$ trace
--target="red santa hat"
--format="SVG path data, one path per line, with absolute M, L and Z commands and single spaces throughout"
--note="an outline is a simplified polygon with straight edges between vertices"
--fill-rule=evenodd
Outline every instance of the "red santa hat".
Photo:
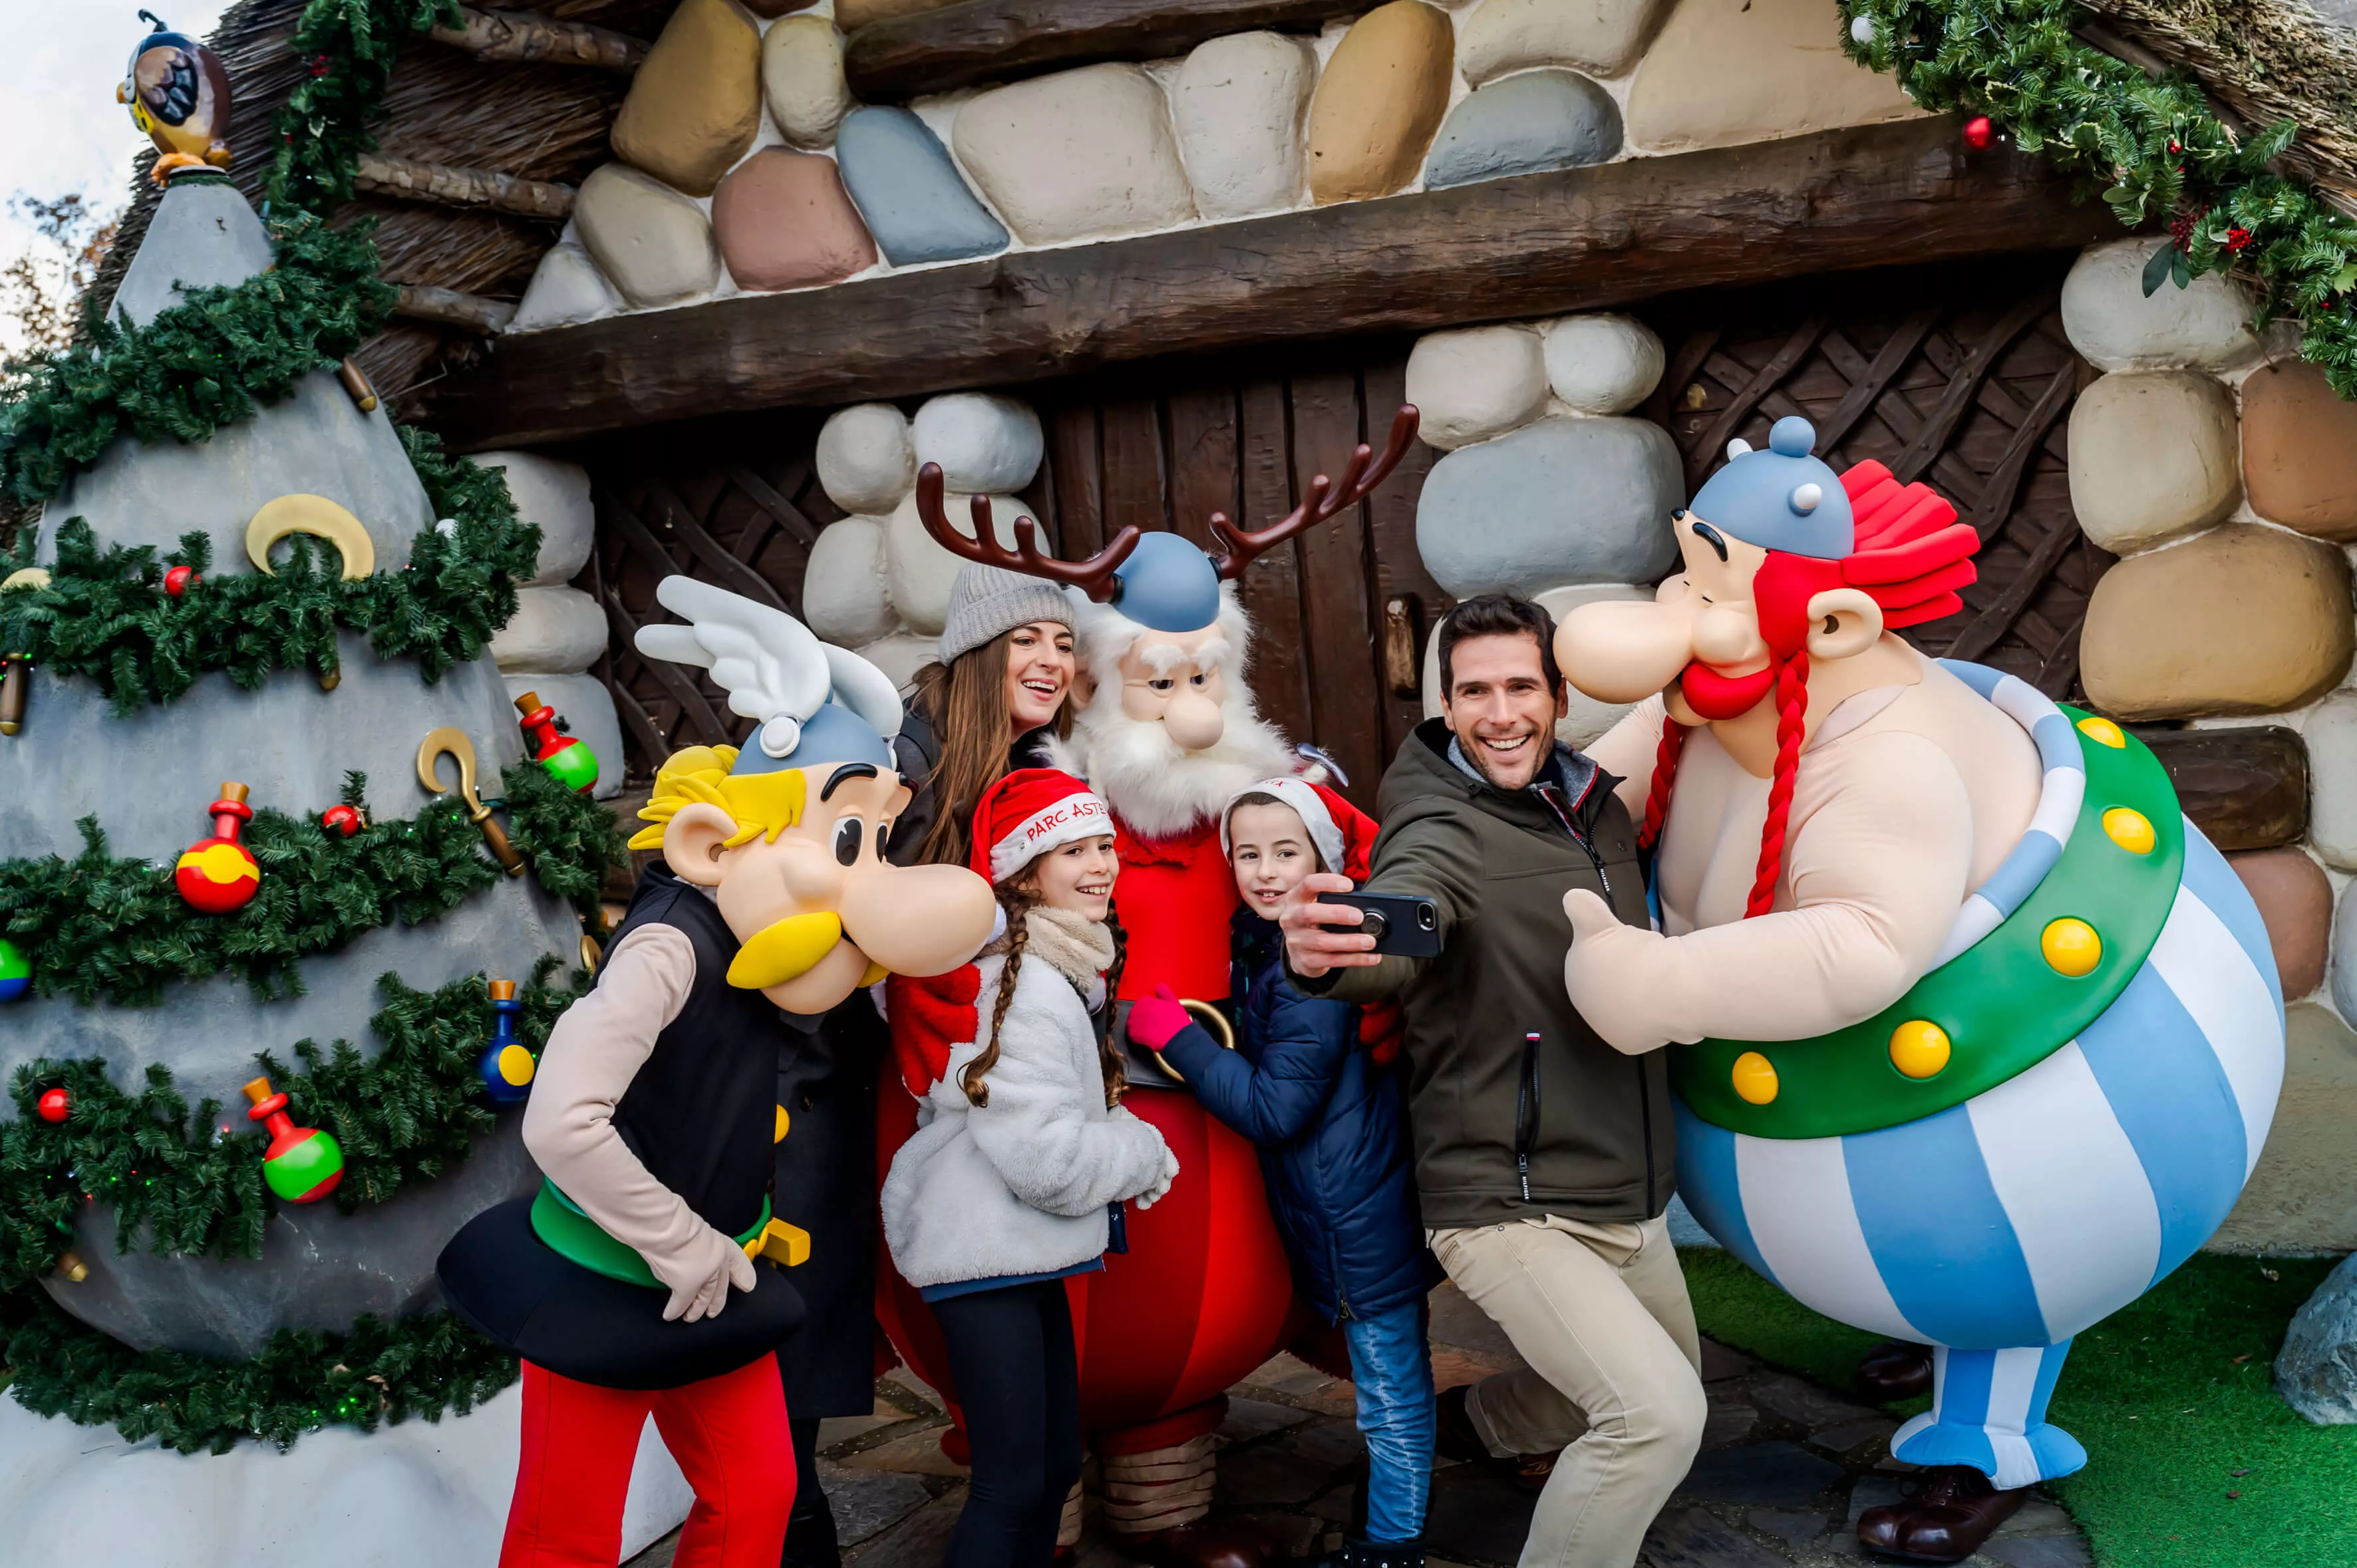
M 972 832 L 971 868 L 996 884 L 1015 875 L 1039 855 L 1078 839 L 1114 832 L 1109 804 L 1081 779 L 1054 768 L 1027 768 L 1009 773 L 985 792 L 976 809 Z
M 1222 854 L 1232 853 L 1228 822 L 1239 800 L 1253 794 L 1270 795 L 1294 810 L 1302 820 L 1324 867 L 1361 881 L 1368 874 L 1378 825 L 1329 788 L 1297 777 L 1279 777 L 1258 781 L 1230 799 L 1221 813 L 1220 827 Z

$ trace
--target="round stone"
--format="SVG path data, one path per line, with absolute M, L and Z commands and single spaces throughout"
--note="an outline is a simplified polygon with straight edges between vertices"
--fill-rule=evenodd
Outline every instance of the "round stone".
M 1544 409 L 1548 388 L 1539 337 L 1521 327 L 1498 326 L 1431 333 L 1419 339 L 1412 349 L 1405 373 L 1406 398 L 1421 411 L 1419 435 L 1427 445 L 1447 451 L 1506 434 L 1534 419 Z
M 755 154 L 726 175 L 714 199 L 711 216 L 714 231 L 733 281 L 743 290 L 760 292 L 822 286 L 845 280 L 877 264 L 877 249 L 843 187 L 838 164 L 823 155 L 771 146 Z
M 1517 74 L 1471 93 L 1451 112 L 1436 139 L 1425 169 L 1426 188 L 1438 189 L 1515 175 L 1587 166 L 1610 160 L 1620 149 L 1623 130 L 1619 107 L 1600 86 L 1574 71 L 1544 70 Z
M 811 150 L 832 143 L 837 125 L 856 103 L 845 84 L 842 38 L 830 18 L 814 16 L 797 16 L 776 22 L 763 37 L 761 56 L 764 99 L 782 135 L 791 145 Z
M 530 332 L 596 319 L 613 314 L 619 306 L 613 291 L 586 251 L 579 244 L 563 243 L 551 247 L 541 259 L 509 325 L 509 332 Z
M 2125 735 L 2118 725 L 2108 719 L 2092 715 L 2079 720 L 2077 727 L 2096 743 L 2115 749 L 2124 749 L 2126 742 Z
M 2102 939 L 2091 925 L 2078 918 L 2065 917 L 2050 921 L 2040 935 L 2041 952 L 2049 965 L 2061 974 L 2076 979 L 2091 973 L 2102 961 Z
M 1239 33 L 1204 42 L 1188 56 L 1170 88 L 1171 113 L 1198 212 L 1206 220 L 1224 220 L 1292 207 L 1302 194 L 1303 117 L 1318 74 L 1314 55 L 1304 40 L 1272 32 Z
M 2229 863 L 2249 893 L 2266 932 L 2283 997 L 2293 1002 L 2317 990 L 2324 983 L 2334 897 L 2328 875 L 2303 848 L 2294 845 L 2228 855 Z
M 530 587 L 566 584 L 585 568 L 594 544 L 595 515 L 589 475 L 581 467 L 531 452 L 502 451 L 478 454 L 471 460 L 479 466 L 500 469 L 521 520 L 541 528 L 542 542 Z
M 1328 60 L 1310 105 L 1307 139 L 1310 195 L 1320 204 L 1380 197 L 1402 189 L 1413 181 L 1448 105 L 1454 48 L 1451 23 L 1444 12 L 1420 0 L 1393 0 L 1364 14 L 1343 37 Z
M 718 283 L 720 258 L 708 220 L 697 204 L 658 180 L 621 164 L 608 164 L 592 172 L 582 183 L 575 204 L 574 221 L 579 237 L 604 276 L 632 307 L 644 308 L 678 303 L 709 293 Z
M 1667 7 L 1667 0 L 1484 0 L 1465 21 L 1458 42 L 1459 65 L 1467 80 L 1477 85 L 1532 66 L 1566 65 L 1603 77 L 1617 76 L 1632 65 Z
M 1952 1055 L 1951 1040 L 1946 1032 L 1934 1023 L 1921 1019 L 1903 1022 L 1893 1031 L 1888 1049 L 1893 1065 L 1902 1075 L 1914 1079 L 1931 1079 L 1944 1069 Z
M 1833 128 L 1918 117 L 1923 113 L 1892 79 L 1853 62 L 1836 47 L 1840 16 L 1834 0 L 1749 0 L 1742 5 L 1679 5 L 1634 70 L 1627 98 L 1628 137 L 1632 145 L 1659 153 L 1743 145 Z
M 916 413 L 912 428 L 916 462 L 940 464 L 949 490 L 1011 493 L 1030 484 L 1045 453 L 1043 431 L 1037 413 L 1022 402 L 982 393 L 951 393 L 930 399 Z
M 1670 571 L 1677 556 L 1667 516 L 1684 500 L 1682 459 L 1665 429 L 1641 419 L 1557 416 L 1541 419 L 1505 436 L 1448 453 L 1433 465 L 1418 504 L 1415 536 L 1420 555 L 1437 583 L 1458 598 L 1498 588 L 1530 594 L 1570 583 L 1652 584 Z
M 952 585 L 965 563 L 932 539 L 920 520 L 913 495 L 898 506 L 885 524 L 888 592 L 891 603 L 912 631 L 937 639 L 945 622 Z M 992 531 L 1004 548 L 1015 549 L 1014 521 L 1027 511 L 1019 501 L 1009 495 L 991 496 Z M 952 492 L 944 497 L 944 509 L 952 527 L 971 538 L 973 528 L 969 496 Z
M 2357 404 L 2336 395 L 2319 369 L 2306 363 L 2287 362 L 2263 367 L 2247 377 L 2241 388 L 2243 474 L 2251 506 L 2263 518 L 2311 535 L 2344 542 L 2357 540 Z
M 2182 290 L 2169 282 L 2147 296 L 2142 287 L 2143 270 L 2160 240 L 2147 234 L 2089 246 L 2072 267 L 2061 290 L 2061 306 L 2065 334 L 2080 353 L 2102 371 L 2157 368 L 2234 369 L 2257 357 L 2261 347 L 2247 327 L 2251 306 L 2239 285 L 2218 274 L 2201 275 Z
M 1776 1100 L 1779 1088 L 1777 1075 L 1773 1067 L 1765 1056 L 1756 1051 L 1746 1051 L 1737 1058 L 1731 1070 L 1732 1085 L 1738 1096 L 1751 1105 L 1765 1105 Z
M 636 71 L 611 128 L 611 144 L 617 157 L 694 197 L 709 196 L 730 166 L 750 150 L 759 128 L 761 103 L 759 82 L 760 38 L 754 21 L 727 0 L 682 0 Z
M 574 587 L 561 585 L 519 589 L 517 612 L 491 639 L 490 652 L 501 671 L 566 673 L 587 670 L 605 651 L 608 628 L 605 613 L 591 596 Z
M 881 252 L 898 266 L 973 258 L 1004 250 L 1009 240 L 1006 230 L 970 191 L 936 134 L 914 113 L 894 106 L 865 105 L 851 112 L 837 127 L 835 147 L 845 185 Z
M 1170 228 L 1195 219 L 1195 207 L 1163 92 L 1152 78 L 1135 65 L 1111 61 L 991 89 L 966 102 L 958 112 L 952 138 L 958 159 L 1008 226 L 1028 243 L 1043 244 Z
M 849 513 L 888 514 L 909 494 L 914 480 L 916 463 L 908 418 L 891 403 L 871 403 L 841 409 L 825 421 L 815 445 L 815 467 L 823 489 L 834 504 Z
M 2307 752 L 2310 783 L 2309 791 L 2309 843 L 2330 867 L 2357 872 L 2357 693 L 2341 691 L 2324 699 L 2309 715 L 2299 733 Z M 2352 971 L 2352 984 L 2357 984 L 2357 971 Z
M 1611 314 L 1587 314 L 1562 318 L 1544 327 L 1543 337 L 1545 374 L 1555 395 L 1577 413 L 1609 416 L 1631 412 L 1653 392 L 1665 368 L 1665 353 L 1660 338 L 1650 328 L 1630 317 Z
M 2143 814 L 2130 808 L 2115 807 L 2105 811 L 2101 820 L 2104 832 L 2115 844 L 2132 854 L 2141 855 L 2149 854 L 2158 842 L 2153 823 Z
M 823 530 L 809 553 L 802 597 L 805 618 L 812 630 L 827 642 L 852 649 L 888 634 L 896 624 L 888 585 L 884 519 L 856 515 L 839 520 Z
M 2068 439 L 2070 493 L 2080 527 L 2094 542 L 2115 554 L 2129 554 L 2216 522 L 2233 510 L 2241 495 L 2236 415 L 2232 393 L 2214 378 L 2195 371 L 2106 374 L 2081 393 L 2071 413 Z

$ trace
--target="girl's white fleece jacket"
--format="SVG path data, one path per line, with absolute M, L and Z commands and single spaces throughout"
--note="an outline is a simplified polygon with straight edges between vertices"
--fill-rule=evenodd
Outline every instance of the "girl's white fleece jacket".
M 986 1075 L 988 1106 L 972 1107 L 960 1086 L 961 1074 L 986 1040 L 1005 965 L 1003 950 L 980 957 L 977 1012 L 982 1039 L 954 1046 L 945 1075 L 919 1104 L 919 1130 L 895 1156 L 879 1197 L 887 1243 L 900 1274 L 917 1287 L 1055 1272 L 1101 1255 L 1108 1244 L 1107 1205 L 1153 1189 L 1163 1176 L 1168 1154 L 1158 1132 L 1124 1109 L 1106 1108 L 1097 1046 L 1083 996 L 1035 946 L 1024 958 L 1002 1029 L 998 1059 Z

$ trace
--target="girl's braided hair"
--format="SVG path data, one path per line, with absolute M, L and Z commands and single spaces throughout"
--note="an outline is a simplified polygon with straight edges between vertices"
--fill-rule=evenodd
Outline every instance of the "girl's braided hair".
M 1036 894 L 1023 885 L 1031 879 L 1028 866 L 1025 872 L 993 889 L 1006 918 L 1009 942 L 985 1048 L 968 1063 L 960 1075 L 962 1090 L 971 1105 L 980 1109 L 988 1105 L 986 1075 L 998 1060 L 1003 1024 L 1012 1000 L 1029 937 L 1028 914 L 1040 904 Z M 1126 956 L 1126 935 L 1116 916 L 1109 910 L 1108 920 L 1115 943 L 1115 957 L 1105 977 L 1106 1004 L 1097 1037 L 1107 1108 L 1116 1107 L 1127 1090 L 1124 1060 L 1111 1042 L 1109 1026 Z

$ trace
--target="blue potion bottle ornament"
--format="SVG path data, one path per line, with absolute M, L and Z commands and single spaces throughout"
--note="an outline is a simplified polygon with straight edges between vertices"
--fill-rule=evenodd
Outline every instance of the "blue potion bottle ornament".
M 516 997 L 517 985 L 513 981 L 491 981 L 489 988 L 496 1015 L 494 1032 L 479 1062 L 479 1072 L 489 1098 L 495 1105 L 509 1106 L 520 1103 L 528 1097 L 537 1064 L 531 1051 L 516 1037 L 517 1022 L 523 1005 Z

